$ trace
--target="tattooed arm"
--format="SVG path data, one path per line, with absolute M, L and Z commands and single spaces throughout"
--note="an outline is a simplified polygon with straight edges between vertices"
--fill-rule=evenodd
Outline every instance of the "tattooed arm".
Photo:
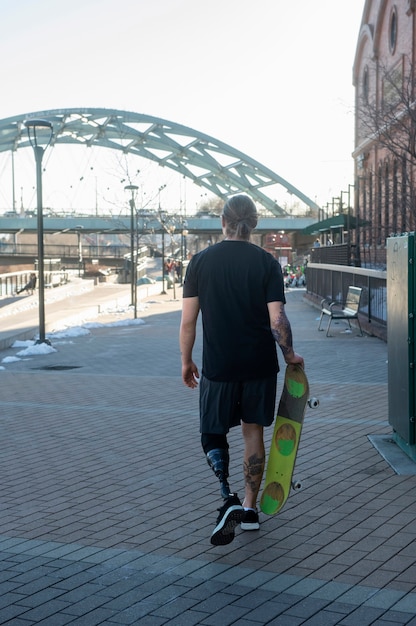
M 293 350 L 293 342 L 291 326 L 286 314 L 283 302 L 268 302 L 271 330 L 274 338 L 282 351 L 286 364 L 293 364 L 297 363 L 304 366 L 304 359 Z

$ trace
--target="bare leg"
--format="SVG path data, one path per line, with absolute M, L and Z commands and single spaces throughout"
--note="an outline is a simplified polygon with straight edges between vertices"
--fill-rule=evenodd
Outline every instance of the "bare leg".
M 265 452 L 263 436 L 263 427 L 256 424 L 249 424 L 242 422 L 242 432 L 245 444 L 244 465 L 245 491 L 245 499 L 243 503 L 244 507 L 256 509 L 257 498 L 260 488 L 264 470 L 265 462 Z

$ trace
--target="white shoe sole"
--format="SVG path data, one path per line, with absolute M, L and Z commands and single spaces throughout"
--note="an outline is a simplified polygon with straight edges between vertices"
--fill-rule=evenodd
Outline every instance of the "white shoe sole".
M 242 530 L 247 531 L 259 530 L 260 529 L 260 525 L 258 522 L 254 522 L 250 523 L 241 522 L 240 526 Z

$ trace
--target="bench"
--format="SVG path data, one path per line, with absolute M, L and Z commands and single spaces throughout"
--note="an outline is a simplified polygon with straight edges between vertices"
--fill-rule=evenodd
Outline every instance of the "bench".
M 349 285 L 346 299 L 344 303 L 323 299 L 321 302 L 321 313 L 318 328 L 318 330 L 324 330 L 321 326 L 322 320 L 326 314 L 329 318 L 326 334 L 328 338 L 332 320 L 342 319 L 348 321 L 349 329 L 351 330 L 350 320 L 357 320 L 360 331 L 360 336 L 363 336 L 363 334 L 358 315 L 362 293 L 362 288 L 351 286 Z
M 67 282 L 67 276 L 66 272 L 59 271 L 61 272 L 51 272 L 45 273 L 45 288 L 54 288 L 62 285 Z

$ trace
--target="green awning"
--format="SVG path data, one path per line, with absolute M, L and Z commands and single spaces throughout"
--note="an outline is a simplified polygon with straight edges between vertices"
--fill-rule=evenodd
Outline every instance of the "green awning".
M 318 222 L 314 223 L 303 229 L 302 234 L 311 235 L 328 232 L 339 229 L 345 230 L 357 228 L 357 220 L 354 216 L 345 214 L 339 214 Z M 359 219 L 358 226 L 363 226 L 369 223 Z

